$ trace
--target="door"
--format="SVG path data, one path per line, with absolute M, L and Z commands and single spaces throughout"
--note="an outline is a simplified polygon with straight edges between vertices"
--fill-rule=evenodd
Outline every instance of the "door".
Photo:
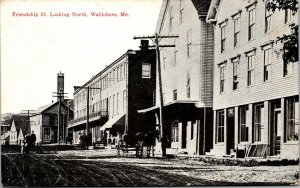
M 182 122 L 182 149 L 186 148 L 186 141 L 187 137 L 186 139 L 187 135 L 187 131 L 186 133 L 187 129 L 187 123 L 186 122 Z
M 275 109 L 273 113 L 273 122 L 271 123 L 270 132 L 270 155 L 272 156 L 280 154 L 280 143 L 281 141 L 280 132 L 278 131 L 281 123 L 281 113 L 280 109 Z
M 51 142 L 53 143 L 57 143 L 58 141 L 57 134 L 57 130 L 54 130 L 52 135 L 52 139 Z
M 230 149 L 234 149 L 234 139 L 235 135 L 234 130 L 234 109 L 228 109 L 227 114 L 227 130 L 226 128 L 227 133 L 226 148 L 226 154 L 230 154 Z

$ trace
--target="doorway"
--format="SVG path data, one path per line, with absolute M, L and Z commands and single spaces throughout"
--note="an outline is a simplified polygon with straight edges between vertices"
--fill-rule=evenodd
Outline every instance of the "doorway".
M 270 156 L 280 155 L 280 147 L 281 139 L 282 139 L 280 135 L 281 135 L 280 130 L 282 120 L 281 107 L 280 100 L 276 100 L 271 102 L 271 107 L 270 127 Z
M 188 122 L 184 121 L 182 123 L 182 149 L 186 148 L 186 144 L 187 134 L 187 123 Z
M 226 154 L 230 154 L 230 149 L 234 149 L 234 141 L 235 133 L 234 126 L 235 128 L 234 123 L 234 114 L 235 116 L 234 109 L 232 108 L 227 110 L 227 122 L 226 120 L 227 125 L 226 128 L 227 126 L 226 132 L 227 130 L 226 148 Z

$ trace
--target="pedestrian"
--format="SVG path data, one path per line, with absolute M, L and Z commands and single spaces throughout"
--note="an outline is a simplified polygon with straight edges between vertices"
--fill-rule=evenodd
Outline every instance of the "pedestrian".
M 31 143 L 30 143 L 33 148 L 35 146 L 36 138 L 36 134 L 35 136 L 34 132 L 33 130 L 31 136 L 30 134 L 30 139 Z

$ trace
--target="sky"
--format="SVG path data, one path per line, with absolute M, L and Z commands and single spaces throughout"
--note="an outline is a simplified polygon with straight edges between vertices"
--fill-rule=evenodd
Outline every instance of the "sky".
M 103 69 L 126 52 L 129 49 L 138 49 L 140 40 L 133 40 L 134 36 L 150 35 L 154 34 L 156 24 L 162 0 L 54 0 L 50 1 L 44 0 L 1 0 L 1 113 L 20 113 L 24 110 L 35 110 L 39 107 L 48 104 L 52 101 L 56 101 L 56 98 L 52 97 L 57 88 L 57 73 L 61 72 L 64 73 L 65 88 L 68 98 L 73 98 L 74 86 L 82 85 Z M 92 17 L 90 12 L 117 13 L 117 17 Z M 84 13 L 88 16 L 72 16 L 73 12 L 77 14 Z M 120 16 L 120 12 L 126 12 L 129 16 Z M 63 15 L 69 14 L 69 17 L 63 16 L 53 16 L 58 14 Z M 26 15 L 35 14 L 39 16 L 23 16 Z M 41 16 L 42 12 L 48 16 Z

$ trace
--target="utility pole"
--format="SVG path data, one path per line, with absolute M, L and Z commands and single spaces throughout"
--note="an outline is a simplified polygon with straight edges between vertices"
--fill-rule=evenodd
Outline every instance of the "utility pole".
M 28 118 L 28 122 L 27 133 L 31 134 L 30 133 L 30 130 L 31 132 L 30 127 L 30 114 L 33 114 L 29 111 L 35 111 L 33 110 L 23 110 L 21 111 L 26 111 L 27 113 Z
M 58 110 L 58 129 L 57 136 L 58 144 L 60 144 L 60 134 L 61 134 L 60 132 L 61 126 L 62 128 L 62 133 L 64 137 L 64 125 L 62 126 L 61 121 L 61 98 L 66 96 L 63 95 L 67 94 L 69 93 L 63 93 L 61 88 L 58 93 L 56 92 L 52 92 L 57 95 L 52 96 L 54 97 L 58 97 L 59 98 L 58 103 L 59 101 Z M 63 139 L 65 138 L 61 138 Z
M 94 87 L 86 86 L 88 87 L 80 86 L 75 86 L 73 87 L 77 87 L 81 89 L 83 88 L 87 90 L 87 107 L 86 105 L 87 110 L 85 111 L 87 111 L 87 115 L 86 128 L 86 134 L 88 134 L 89 130 L 89 95 L 90 91 L 88 90 L 93 89 L 100 89 L 100 95 L 99 93 L 100 97 L 100 102 L 99 100 L 100 104 L 100 116 L 102 115 L 101 112 L 102 108 L 101 110 L 101 94 L 102 88 Z
M 160 98 L 160 109 L 159 107 L 160 116 L 159 121 L 160 119 L 160 130 L 161 142 L 162 156 L 165 157 L 166 155 L 166 144 L 165 127 L 166 127 L 164 123 L 163 108 L 164 104 L 163 103 L 163 94 L 162 83 L 161 72 L 160 53 L 160 47 L 175 47 L 175 45 L 159 45 L 159 39 L 166 38 L 176 38 L 180 37 L 176 35 L 164 36 L 159 36 L 156 32 L 154 36 L 150 36 L 134 37 L 134 39 L 151 39 L 155 44 L 155 46 L 148 46 L 150 47 L 154 47 L 156 48 L 156 52 L 158 75 L 159 94 Z M 154 42 L 153 40 L 154 38 Z

